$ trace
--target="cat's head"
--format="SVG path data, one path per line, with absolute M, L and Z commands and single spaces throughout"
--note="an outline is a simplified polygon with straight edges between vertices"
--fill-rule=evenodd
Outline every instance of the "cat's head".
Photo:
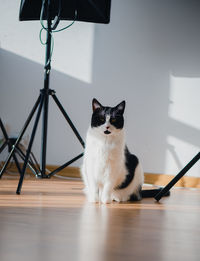
M 121 103 L 114 107 L 108 107 L 103 106 L 95 99 L 93 99 L 92 104 L 93 112 L 91 122 L 91 127 L 103 135 L 108 135 L 108 136 L 117 134 L 118 133 L 123 129 L 124 123 L 124 119 L 123 115 L 125 108 L 125 101 L 122 101 Z

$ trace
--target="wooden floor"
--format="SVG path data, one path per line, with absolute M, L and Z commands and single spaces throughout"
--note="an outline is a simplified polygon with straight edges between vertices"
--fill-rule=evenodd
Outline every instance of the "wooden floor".
M 127 261 L 131 260 L 142 261 L 188 260 L 186 261 L 200 260 L 200 190 L 182 189 L 173 189 L 170 197 L 161 199 L 161 203 L 157 203 L 152 199 L 145 199 L 137 203 L 114 203 L 109 205 L 93 204 L 88 204 L 82 191 L 83 185 L 81 181 L 72 181 L 56 179 L 44 180 L 25 180 L 23 186 L 21 195 L 15 195 L 18 180 L 1 179 L 0 184 L 0 261 L 12 261 L 16 260 L 25 261 L 58 261 L 62 260 L 77 261 Z

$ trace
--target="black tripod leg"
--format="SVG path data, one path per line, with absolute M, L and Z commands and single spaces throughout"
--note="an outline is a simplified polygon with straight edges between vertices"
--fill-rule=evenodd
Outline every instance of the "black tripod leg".
M 85 145 L 85 144 L 77 130 L 73 124 L 71 120 L 61 104 L 56 96 L 54 91 L 53 90 L 51 94 L 55 102 L 59 108 L 65 118 L 72 129 L 74 133 L 83 147 L 84 149 Z
M 34 175 L 38 176 L 38 173 L 40 173 L 40 169 L 38 167 L 38 170 L 35 168 L 34 163 L 29 160 L 27 166 L 28 164 L 28 166 L 33 173 Z M 21 161 L 24 161 L 26 156 L 23 152 L 19 147 L 16 147 L 16 151 L 21 159 L 23 160 Z
M 80 154 L 71 160 L 59 167 L 47 175 L 48 179 L 49 178 L 54 175 L 58 172 L 65 168 L 66 167 L 71 164 L 75 161 L 82 157 L 83 155 L 83 153 Z
M 41 95 L 41 99 L 40 103 L 36 117 L 32 132 L 30 140 L 27 151 L 26 156 L 24 162 L 23 168 L 22 170 L 22 174 L 21 174 L 17 189 L 16 194 L 20 194 L 23 181 L 24 177 L 24 176 L 28 162 L 30 153 L 31 153 L 31 149 L 33 144 L 34 139 L 38 124 L 40 117 L 43 104 L 44 100 L 44 95 Z
M 7 141 L 5 141 L 0 148 L 0 153 L 3 151 L 8 144 Z
M 165 187 L 155 196 L 155 198 L 158 202 L 166 193 L 168 193 L 169 190 L 178 182 L 181 177 L 183 177 L 188 170 L 200 159 L 200 152 L 183 168 Z
M 47 91 L 44 91 L 44 100 L 43 113 L 42 136 L 42 143 L 41 160 L 41 175 L 43 179 L 46 175 L 46 159 L 47 141 L 47 137 L 48 119 L 48 111 L 49 95 Z
M 36 171 L 37 169 L 36 173 L 41 173 L 40 166 L 38 162 L 33 153 L 31 153 L 32 159 L 33 157 L 32 161 L 32 165 L 37 167 L 33 167 L 35 168 Z
M 0 127 L 2 131 L 3 135 L 5 139 L 5 141 L 0 148 L 0 154 L 8 144 L 9 139 L 5 128 L 1 119 L 0 117 Z
M 21 170 L 19 162 L 16 156 L 15 152 L 14 151 L 13 156 L 14 160 L 18 170 L 18 171 L 21 176 Z
M 5 128 L 1 119 L 0 117 L 0 127 L 4 136 L 5 140 L 8 141 L 8 136 Z
M 20 142 L 22 137 L 23 137 L 24 133 L 26 130 L 36 110 L 40 102 L 41 98 L 41 94 L 40 94 L 34 106 L 25 123 L 16 141 L 16 142 L 7 158 L 5 163 L 3 167 L 0 172 L 0 178 L 1 178 L 10 161 L 11 157 L 12 157 L 16 146 L 18 146 L 19 142 Z
M 8 135 L 1 119 L 0 117 L 0 126 L 3 133 L 4 137 L 6 141 L 5 142 L 0 149 L 0 154 L 6 146 L 7 145 L 8 145 L 9 151 L 10 151 L 12 147 L 12 143 L 11 145 Z M 19 163 L 15 154 L 16 153 L 13 153 L 13 157 L 18 170 L 21 175 L 21 171 Z

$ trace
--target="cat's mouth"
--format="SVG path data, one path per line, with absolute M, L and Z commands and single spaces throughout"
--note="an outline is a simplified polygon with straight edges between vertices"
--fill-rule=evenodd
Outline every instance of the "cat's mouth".
M 107 135 L 111 133 L 111 132 L 107 130 L 103 132 L 105 133 L 103 134 L 107 134 Z

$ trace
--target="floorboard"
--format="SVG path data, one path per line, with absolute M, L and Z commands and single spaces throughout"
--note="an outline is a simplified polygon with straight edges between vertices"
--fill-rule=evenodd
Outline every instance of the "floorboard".
M 47 180 L 28 179 L 24 181 L 21 195 L 15 195 L 18 179 L 1 179 L 0 184 L 0 261 L 26 260 L 57 261 L 63 260 L 92 261 L 150 260 L 154 261 L 177 260 L 199 260 L 200 252 L 200 228 L 199 224 L 200 216 L 200 189 L 173 189 L 170 197 L 163 198 L 160 203 L 156 203 L 154 199 L 144 199 L 140 202 L 129 203 L 114 203 L 107 205 L 87 203 L 83 191 L 83 185 L 82 181 L 53 179 Z

